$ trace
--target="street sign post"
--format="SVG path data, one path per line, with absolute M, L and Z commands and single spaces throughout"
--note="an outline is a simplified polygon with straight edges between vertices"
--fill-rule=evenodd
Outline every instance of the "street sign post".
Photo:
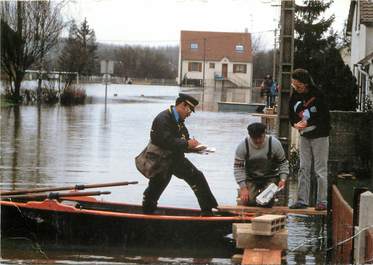
M 103 74 L 103 80 L 105 83 L 105 109 L 106 111 L 107 103 L 107 85 L 110 80 L 111 74 L 115 73 L 114 72 L 114 61 L 106 60 L 101 60 L 100 65 L 101 74 Z

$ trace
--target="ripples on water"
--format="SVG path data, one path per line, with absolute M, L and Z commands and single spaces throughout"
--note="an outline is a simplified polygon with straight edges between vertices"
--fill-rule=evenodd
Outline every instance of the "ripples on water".
M 50 186 L 57 186 L 122 181 L 139 181 L 138 185 L 108 188 L 113 193 L 102 198 L 106 200 L 120 201 L 132 203 L 141 203 L 143 191 L 147 185 L 146 179 L 139 174 L 134 165 L 134 158 L 145 146 L 148 141 L 151 123 L 156 115 L 173 103 L 179 91 L 179 87 L 166 87 L 126 85 L 109 85 L 108 90 L 108 104 L 106 109 L 103 101 L 105 90 L 103 85 L 85 85 L 91 103 L 83 106 L 64 107 L 58 106 L 49 107 L 23 106 L 19 108 L 1 108 L 1 151 L 0 176 L 3 189 L 9 189 Z M 204 111 L 193 114 L 186 123 L 191 135 L 196 137 L 199 141 L 217 149 L 216 153 L 207 155 L 187 154 L 188 158 L 200 169 L 204 172 L 212 190 L 220 204 L 235 204 L 237 186 L 233 176 L 233 160 L 236 146 L 247 134 L 246 128 L 249 123 L 259 119 L 243 113 L 225 113 Z M 231 264 L 228 254 L 223 258 L 205 258 L 212 256 L 197 252 L 164 250 L 164 259 L 160 252 L 147 254 L 146 250 L 117 251 L 112 250 L 102 253 L 85 250 L 78 254 L 55 249 L 48 251 L 48 257 L 55 259 L 56 263 L 77 264 L 133 264 L 144 263 L 153 264 Z M 319 219 L 290 216 L 288 220 L 289 238 L 289 249 L 292 249 L 306 240 L 318 238 L 323 232 Z M 186 183 L 174 177 L 160 199 L 159 205 L 198 208 L 198 203 L 192 191 Z M 323 264 L 325 259 L 322 250 L 322 242 L 316 240 L 292 252 L 286 254 L 287 264 Z M 3 263 L 29 262 L 35 264 L 42 263 L 43 256 L 31 245 L 28 251 L 11 250 L 8 246 L 14 243 L 2 244 Z M 186 255 L 195 257 L 201 255 L 200 259 L 184 257 Z M 295 192 L 296 187 L 293 185 L 290 192 Z

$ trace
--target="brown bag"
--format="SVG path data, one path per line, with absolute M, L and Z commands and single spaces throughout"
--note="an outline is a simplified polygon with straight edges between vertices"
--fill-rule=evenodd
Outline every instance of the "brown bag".
M 162 173 L 166 173 L 168 171 L 171 164 L 171 151 L 165 150 L 151 143 L 149 143 L 145 148 L 135 159 L 136 168 L 147 178 L 151 178 L 158 174 Z

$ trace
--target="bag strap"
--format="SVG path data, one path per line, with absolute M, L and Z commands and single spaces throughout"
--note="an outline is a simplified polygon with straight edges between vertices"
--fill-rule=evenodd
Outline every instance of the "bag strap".
M 249 146 L 248 139 L 246 136 L 245 140 L 246 150 L 246 159 L 248 160 L 250 156 L 249 151 Z
M 306 102 L 303 107 L 305 109 L 317 98 L 314 96 L 312 97 L 307 101 Z
M 269 145 L 268 149 L 267 158 L 269 161 L 271 159 L 272 151 L 272 136 L 270 136 L 269 139 Z

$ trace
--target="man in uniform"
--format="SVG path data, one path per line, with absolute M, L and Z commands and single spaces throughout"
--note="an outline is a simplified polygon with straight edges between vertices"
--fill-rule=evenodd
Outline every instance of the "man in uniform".
M 169 168 L 149 179 L 148 186 L 144 192 L 143 201 L 143 212 L 149 214 L 154 213 L 157 207 L 158 200 L 170 181 L 172 174 L 179 178 L 185 180 L 194 192 L 198 200 L 201 210 L 201 216 L 213 216 L 212 209 L 217 207 L 217 203 L 202 172 L 197 169 L 185 156 L 183 153 L 197 151 L 196 147 L 200 144 L 195 138 L 191 139 L 184 123 L 185 119 L 190 116 L 199 102 L 191 96 L 181 92 L 176 100 L 175 106 L 171 106 L 157 115 L 153 121 L 150 135 L 151 143 L 171 153 L 170 158 Z

